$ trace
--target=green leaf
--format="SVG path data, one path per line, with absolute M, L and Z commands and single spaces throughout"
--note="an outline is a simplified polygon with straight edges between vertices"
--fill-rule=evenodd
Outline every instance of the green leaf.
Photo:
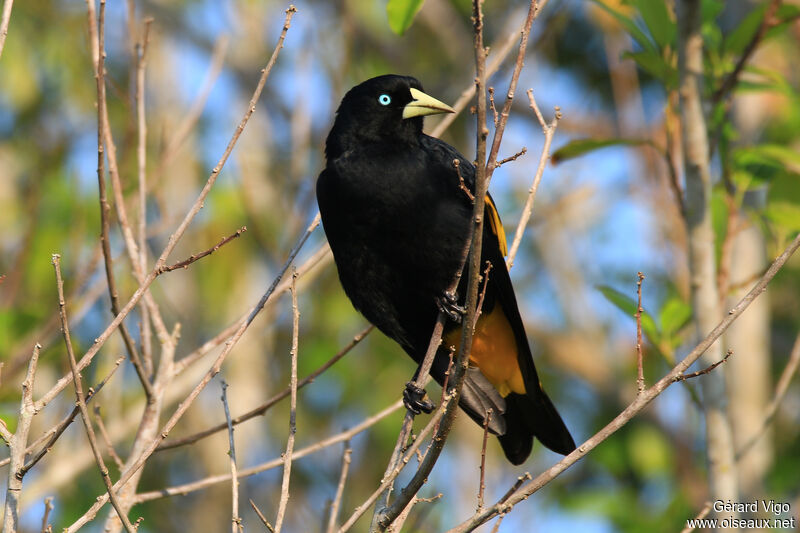
M 395 34 L 402 35 L 410 27 L 416 15 L 422 7 L 424 0 L 389 0 L 386 7 L 387 14 L 390 27 Z
M 678 79 L 678 73 L 676 68 L 668 63 L 659 53 L 645 50 L 638 52 L 624 52 L 622 56 L 633 60 L 645 71 L 660 81 L 668 88 L 677 87 Z
M 620 24 L 633 39 L 644 49 L 657 53 L 657 47 L 653 42 L 635 23 L 631 18 L 607 5 L 601 0 L 593 0 L 593 2 L 607 12 L 620 23 Z
M 614 139 L 580 139 L 571 141 L 554 152 L 551 156 L 551 163 L 554 165 L 564 160 L 571 159 L 585 154 L 589 152 L 611 146 L 636 146 L 647 145 L 654 146 L 651 140 L 625 139 L 618 138 Z
M 659 314 L 659 320 L 661 327 L 662 334 L 665 336 L 670 336 L 686 325 L 692 316 L 692 309 L 690 305 L 678 297 L 673 295 L 662 307 Z
M 605 297 L 611 303 L 631 317 L 635 319 L 635 315 L 637 311 L 637 302 L 626 295 L 609 286 L 600 285 L 596 287 Z M 660 342 L 661 336 L 655 322 L 650 314 L 643 310 L 641 317 L 642 330 L 652 344 L 656 345 Z
M 664 0 L 635 0 L 634 3 L 638 9 L 649 31 L 656 43 L 662 50 L 673 43 L 676 36 L 676 24 L 673 17 Z
M 753 148 L 765 158 L 776 162 L 785 169 L 795 173 L 800 173 L 800 154 L 795 150 L 782 145 L 772 144 L 765 144 Z
M 789 231 L 800 231 L 800 205 L 795 204 L 783 201 L 771 201 L 765 211 L 766 217 L 779 226 Z
M 748 44 L 756 33 L 763 20 L 768 3 L 763 3 L 752 10 L 724 40 L 722 48 L 724 54 L 730 54 L 736 56 L 741 55 Z
M 703 23 L 714 23 L 717 17 L 724 10 L 725 4 L 725 0 L 702 0 L 701 5 L 701 16 Z

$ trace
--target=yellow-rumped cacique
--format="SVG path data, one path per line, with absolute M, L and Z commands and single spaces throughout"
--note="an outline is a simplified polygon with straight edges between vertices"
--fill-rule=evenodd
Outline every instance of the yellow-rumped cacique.
M 316 191 L 323 224 L 345 292 L 356 309 L 421 365 L 440 309 L 448 314 L 442 343 L 429 373 L 441 385 L 450 360 L 448 346 L 459 344 L 467 275 L 463 275 L 455 295 L 446 293 L 460 266 L 469 234 L 473 204 L 461 185 L 460 176 L 469 189 L 474 190 L 476 169 L 454 147 L 423 133 L 423 116 L 454 111 L 451 107 L 424 93 L 421 84 L 411 76 L 385 75 L 367 80 L 347 92 L 339 107 L 325 146 L 326 166 L 318 178 Z M 507 252 L 505 234 L 492 198 L 487 194 L 481 264 L 491 263 L 481 314 L 475 327 L 473 344 L 459 406 L 480 425 L 490 408 L 489 430 L 498 437 L 507 459 L 514 464 L 524 463 L 531 451 L 534 437 L 556 453 L 567 454 L 575 448 L 574 441 L 539 380 L 504 258 Z M 408 384 L 404 397 L 410 410 L 430 412 L 433 406 L 421 391 Z

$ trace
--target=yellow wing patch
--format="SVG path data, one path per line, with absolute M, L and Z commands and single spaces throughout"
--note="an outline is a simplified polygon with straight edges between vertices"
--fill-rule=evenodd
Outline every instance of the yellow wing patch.
M 473 337 L 473 343 L 470 355 L 470 365 L 479 368 L 481 372 L 497 390 L 504 397 L 513 392 L 524 395 L 526 391 L 518 360 L 518 351 L 514 334 L 506 316 L 499 304 L 491 312 L 487 314 L 482 314 L 478 320 Z M 461 329 L 457 328 L 444 335 L 444 346 L 459 346 Z
M 493 233 L 497 236 L 499 243 L 501 252 L 504 257 L 508 255 L 507 243 L 504 229 L 495 205 L 491 197 L 487 194 L 486 199 L 486 207 L 488 211 L 491 228 Z

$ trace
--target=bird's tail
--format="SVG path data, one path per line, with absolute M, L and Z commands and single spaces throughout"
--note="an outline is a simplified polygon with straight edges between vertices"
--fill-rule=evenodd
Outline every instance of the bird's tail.
M 505 434 L 497 436 L 508 460 L 516 465 L 522 464 L 528 457 L 532 448 L 534 435 L 545 446 L 555 452 L 566 455 L 573 451 L 576 446 L 565 424 L 549 398 L 542 389 L 535 390 L 525 394 L 511 393 L 505 397 L 506 409 L 504 414 L 506 430 Z

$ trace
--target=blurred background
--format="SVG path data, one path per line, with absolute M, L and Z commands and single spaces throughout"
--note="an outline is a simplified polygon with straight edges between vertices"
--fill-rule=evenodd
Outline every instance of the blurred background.
M 532 217 L 511 273 L 543 383 L 578 441 L 587 439 L 620 412 L 636 395 L 636 326 L 633 315 L 638 270 L 644 273 L 643 306 L 647 312 L 644 377 L 651 385 L 693 347 L 685 229 L 668 160 L 680 169 L 672 2 L 656 1 L 665 16 L 657 19 L 641 2 L 550 0 L 535 23 L 500 158 L 527 148 L 527 154 L 495 171 L 491 189 L 510 238 L 517 225 L 545 138 L 524 94 L 530 87 L 547 121 L 561 109 L 553 150 L 582 139 L 619 140 L 560 152 L 541 180 Z M 316 212 L 315 180 L 324 163 L 323 146 L 339 101 L 349 87 L 383 72 L 414 75 L 431 95 L 450 104 L 471 87 L 474 73 L 470 1 L 427 0 L 403 36 L 390 29 L 385 2 L 296 0 L 297 12 L 255 113 L 203 208 L 168 262 L 175 263 L 247 225 L 247 232 L 206 259 L 157 279 L 151 290 L 169 328 L 181 323 L 176 359 L 190 355 L 254 306 Z M 61 253 L 75 350 L 82 355 L 111 318 L 98 237 L 96 90 L 84 3 L 37 0 L 15 3 L 0 64 L 0 276 L 0 359 L 3 363 L 0 414 L 13 431 L 24 372 L 34 342 L 43 344 L 35 398 L 69 369 L 58 329 L 56 288 L 49 256 Z M 273 1 L 109 2 L 106 13 L 107 85 L 109 111 L 128 211 L 138 221 L 136 172 L 135 47 L 146 17 L 152 17 L 146 66 L 147 176 L 147 240 L 151 263 L 196 197 L 235 129 L 280 33 L 287 5 Z M 725 309 L 738 300 L 800 228 L 800 160 L 799 25 L 791 2 L 785 2 L 780 21 L 761 40 L 727 105 L 709 107 L 715 187 L 713 213 Z M 504 518 L 499 531 L 676 531 L 700 511 L 708 497 L 703 422 L 696 383 L 674 384 L 640 415 L 580 462 Z M 742 501 L 766 497 L 800 509 L 800 388 L 793 379 L 769 429 L 759 429 L 800 330 L 800 258 L 794 258 L 723 339 L 734 354 L 726 365 L 730 415 L 738 447 Z M 373 331 L 357 347 L 298 394 L 296 450 L 352 427 L 398 399 L 415 366 L 397 345 Z M 224 377 L 233 415 L 251 409 L 289 385 L 292 304 L 286 292 L 260 314 L 215 378 L 170 436 L 188 435 L 224 420 L 218 380 Z M 316 259 L 299 280 L 299 377 L 319 367 L 368 325 L 346 300 L 319 228 L 301 252 L 296 264 Z M 53 496 L 53 528 L 69 526 L 104 490 L 81 425 L 77 420 L 25 480 L 23 529 L 39 531 L 45 497 Z M 440 532 L 474 513 L 477 499 L 482 431 L 461 415 L 421 496 L 445 495 L 437 502 L 418 504 L 406 525 L 407 531 Z M 703 1 L 708 97 L 734 65 L 761 23 L 768 2 Z M 230 482 L 223 482 L 183 495 L 155 499 L 134 507 L 131 517 L 144 517 L 140 532 L 219 531 L 230 527 Z M 338 482 L 343 444 L 336 444 L 294 462 L 286 531 L 321 531 Z M 158 453 L 147 463 L 137 491 L 152 491 L 228 472 L 228 436 L 221 432 L 196 444 Z M 404 414 L 400 409 L 352 439 L 353 458 L 340 516 L 344 519 L 378 486 Z M 127 361 L 95 400 L 118 454 L 128 456 L 143 406 L 142 388 Z M 490 61 L 514 47 L 489 80 L 500 102 L 506 91 L 527 2 L 499 0 L 484 5 Z M 236 453 L 240 470 L 280 457 L 288 434 L 287 401 L 236 428 Z M 487 450 L 487 501 L 496 501 L 526 470 L 535 476 L 560 458 L 537 444 L 523 468 L 508 465 L 495 438 Z M 242 479 L 240 504 L 246 530 L 262 530 L 247 497 L 271 517 L 278 507 L 280 467 Z M 165 399 L 165 419 L 207 370 L 218 347 L 177 374 Z M 126 301 L 137 287 L 116 223 L 110 237 L 121 300 Z M 466 108 L 440 137 L 474 158 L 474 118 Z M 126 349 L 116 333 L 84 374 L 87 386 L 100 380 Z M 75 405 L 71 387 L 34 419 L 33 440 Z M 142 317 L 137 309 L 126 322 L 138 344 Z M 108 510 L 84 530 L 100 532 Z M 366 532 L 370 512 L 353 529 Z

